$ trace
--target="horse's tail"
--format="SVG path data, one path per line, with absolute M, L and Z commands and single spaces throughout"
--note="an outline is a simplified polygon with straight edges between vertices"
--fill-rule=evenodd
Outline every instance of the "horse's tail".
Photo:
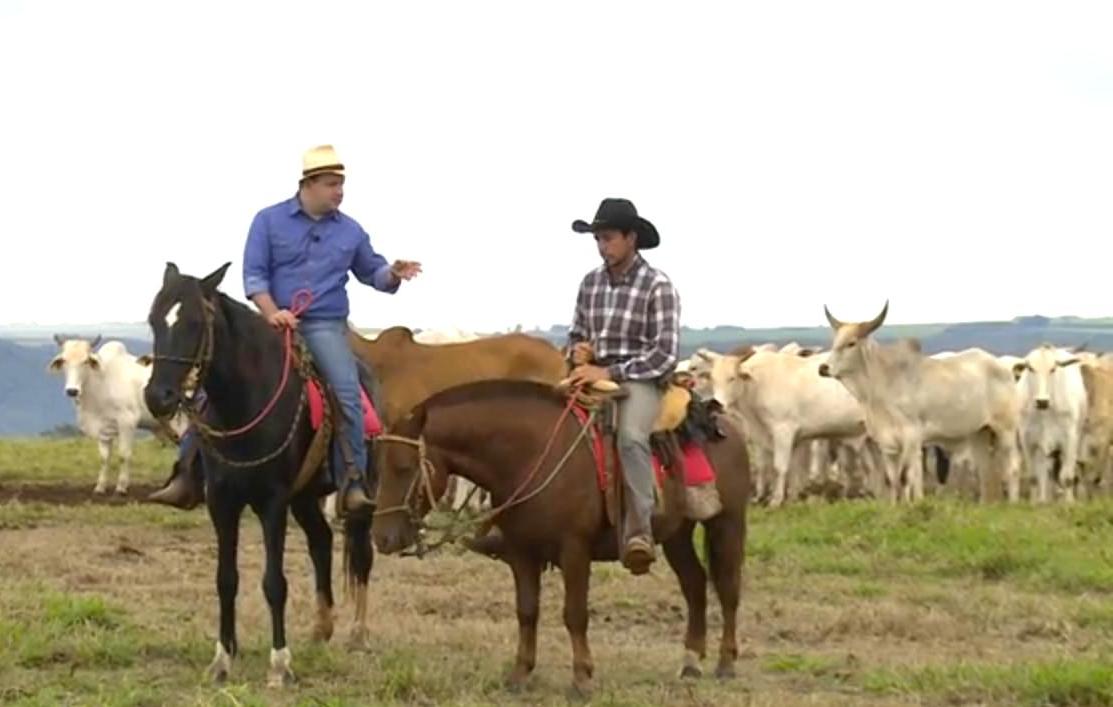
M 344 520 L 344 534 L 342 552 L 342 570 L 344 578 L 344 595 L 346 600 L 359 590 L 366 591 L 373 562 L 374 555 L 371 539 L 371 529 L 372 517 L 370 513 L 354 513 L 346 516 Z

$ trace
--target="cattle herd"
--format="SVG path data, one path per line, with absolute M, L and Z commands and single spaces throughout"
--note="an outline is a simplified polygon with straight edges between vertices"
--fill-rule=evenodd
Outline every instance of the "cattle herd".
M 754 499 L 778 507 L 811 485 L 839 489 L 842 496 L 865 495 L 911 501 L 924 497 L 925 475 L 952 484 L 971 479 L 981 500 L 1020 500 L 1023 481 L 1029 482 L 1031 499 L 1040 502 L 1096 494 L 1112 485 L 1110 447 L 1113 442 L 1113 356 L 1043 345 L 1023 356 L 995 355 L 978 348 L 925 355 L 913 339 L 882 344 L 872 336 L 884 323 L 887 308 L 870 322 L 845 323 L 826 313 L 833 332 L 830 350 L 816 350 L 796 345 L 748 345 L 726 353 L 700 349 L 677 366 L 691 377 L 698 396 L 716 399 L 745 433 L 754 474 Z M 131 453 L 137 429 L 167 432 L 147 411 L 142 392 L 152 368 L 118 342 L 55 337 L 60 351 L 47 367 L 64 378 L 64 393 L 74 401 L 78 428 L 97 441 L 101 462 L 94 492 L 105 493 L 113 445 L 121 459 L 115 491 L 127 494 Z M 475 334 L 453 330 L 419 332 L 413 339 L 419 343 L 438 344 L 476 340 Z M 456 479 L 452 503 L 482 503 L 483 494 L 468 494 L 467 483 Z M 170 422 L 169 431 L 179 435 L 187 424 L 181 415 Z

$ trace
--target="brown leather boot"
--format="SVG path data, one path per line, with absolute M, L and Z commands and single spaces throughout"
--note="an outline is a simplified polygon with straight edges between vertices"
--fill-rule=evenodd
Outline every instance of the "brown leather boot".
M 351 513 L 368 510 L 374 506 L 373 501 L 366 495 L 361 483 L 355 482 L 350 484 L 343 497 L 343 508 L 346 513 Z
M 621 561 L 624 567 L 635 575 L 641 575 L 647 573 L 656 557 L 650 521 L 648 518 L 640 518 L 632 506 L 628 506 L 625 514 L 624 525 L 624 535 L 626 539 L 621 554 Z
M 204 501 L 203 481 L 194 478 L 195 475 L 188 472 L 176 472 L 164 487 L 148 495 L 146 501 L 170 506 L 185 510 L 192 510 Z
M 504 537 L 498 527 L 492 527 L 485 535 L 474 537 L 467 537 L 461 538 L 461 542 L 467 549 L 494 559 L 501 559 L 505 550 L 505 544 Z

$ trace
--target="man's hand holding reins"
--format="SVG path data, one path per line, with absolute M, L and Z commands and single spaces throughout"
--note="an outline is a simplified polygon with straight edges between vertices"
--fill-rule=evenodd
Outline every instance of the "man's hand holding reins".
M 287 329 L 296 329 L 298 324 L 298 319 L 293 313 L 285 309 L 281 309 L 267 316 L 268 323 L 272 326 L 280 330 Z
M 590 385 L 598 381 L 605 380 L 611 380 L 610 373 L 607 368 L 593 365 L 578 365 L 571 373 L 570 380 L 573 386 L 586 385 Z

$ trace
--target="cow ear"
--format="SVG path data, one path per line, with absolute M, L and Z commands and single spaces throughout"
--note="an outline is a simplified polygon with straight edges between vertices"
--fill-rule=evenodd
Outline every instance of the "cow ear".
M 100 366 L 100 362 L 99 357 L 95 354 L 89 354 L 87 361 L 89 365 L 92 370 L 99 370 Z
M 164 278 L 163 283 L 165 287 L 167 285 L 180 276 L 180 271 L 174 262 L 167 262 L 164 272 Z
M 213 272 L 203 278 L 200 283 L 203 291 L 206 295 L 210 295 L 214 293 L 221 283 L 227 271 L 231 264 L 230 260 Z
M 147 367 L 153 365 L 153 354 L 143 354 L 137 357 L 137 362 L 139 365 Z
M 1077 357 L 1073 357 L 1063 361 L 1058 361 L 1057 364 L 1058 367 L 1065 367 L 1079 363 L 1081 359 Z
M 1014 364 L 1012 368 L 1013 374 L 1015 380 L 1019 380 L 1028 367 L 1027 361 L 1022 361 Z
M 59 371 L 62 367 L 64 363 L 61 354 L 52 359 L 49 363 L 47 367 L 48 371 L 55 372 Z

